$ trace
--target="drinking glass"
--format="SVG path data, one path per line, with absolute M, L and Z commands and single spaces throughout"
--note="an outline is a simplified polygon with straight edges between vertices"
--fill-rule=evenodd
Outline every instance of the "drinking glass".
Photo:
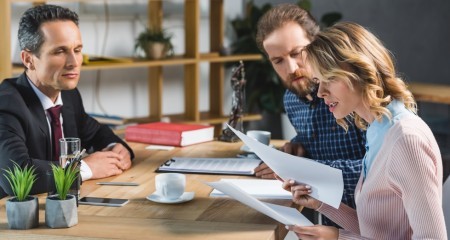
M 82 156 L 78 156 L 80 153 L 81 146 L 81 142 L 79 138 L 62 138 L 59 140 L 60 146 L 60 165 L 64 168 L 69 164 L 77 160 L 77 158 Z M 69 194 L 74 195 L 76 199 L 77 205 L 78 207 L 78 200 L 80 197 L 80 193 L 81 177 L 79 172 L 78 175 L 69 190 Z M 81 164 L 80 163 L 77 166 L 79 169 Z
M 60 166 L 64 167 L 69 163 L 73 161 L 80 152 L 81 145 L 80 140 L 79 138 L 62 138 L 59 140 L 60 146 L 60 157 L 59 162 L 60 160 Z

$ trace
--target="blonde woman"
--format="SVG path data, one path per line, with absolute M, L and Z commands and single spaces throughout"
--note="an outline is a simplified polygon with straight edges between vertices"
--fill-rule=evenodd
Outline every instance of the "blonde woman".
M 344 228 L 342 229 L 318 225 L 311 227 L 288 226 L 289 230 L 295 231 L 301 239 L 446 239 L 446 232 L 442 206 L 442 165 L 440 151 L 431 130 L 416 114 L 416 104 L 411 93 L 401 79 L 397 77 L 392 58 L 389 52 L 376 37 L 360 25 L 342 22 L 335 25 L 318 34 L 315 40 L 304 49 L 304 54 L 311 65 L 313 78 L 320 83 L 318 96 L 323 99 L 341 126 L 347 128 L 345 117 L 353 120 L 358 127 L 367 130 L 366 154 L 363 161 L 363 169 L 355 191 L 356 211 L 342 203 L 337 210 L 309 196 L 311 186 L 296 184 L 291 179 L 284 182 L 283 187 L 292 192 L 294 201 L 298 204 L 317 210 Z

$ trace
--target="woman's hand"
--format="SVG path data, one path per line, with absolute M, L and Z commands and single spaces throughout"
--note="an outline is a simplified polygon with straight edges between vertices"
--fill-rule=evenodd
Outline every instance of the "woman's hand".
M 293 226 L 286 226 L 287 229 L 291 231 L 295 232 L 299 239 L 306 240 L 333 240 L 338 239 L 339 235 L 339 231 L 338 229 L 334 227 L 318 225 L 305 227 L 295 225 Z
M 321 206 L 322 202 L 317 200 L 309 195 L 312 191 L 310 186 L 309 185 L 301 184 L 296 184 L 294 180 L 286 180 L 288 181 L 284 181 L 282 187 L 286 190 L 291 192 L 293 197 L 293 202 L 302 206 L 316 210 Z

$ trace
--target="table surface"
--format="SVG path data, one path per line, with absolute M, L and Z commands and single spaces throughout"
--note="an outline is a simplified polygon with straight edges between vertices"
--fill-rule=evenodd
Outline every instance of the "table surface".
M 196 174 L 187 174 L 186 191 L 195 193 L 195 198 L 191 201 L 179 204 L 161 204 L 150 201 L 145 198 L 155 191 L 154 177 L 157 173 L 153 171 L 165 161 L 173 156 L 194 157 L 235 157 L 243 143 L 228 143 L 214 141 L 182 148 L 176 148 L 170 151 L 146 150 L 144 144 L 130 143 L 136 155 L 132 168 L 118 176 L 97 180 L 90 180 L 83 183 L 81 187 L 81 196 L 120 198 L 130 199 L 129 203 L 122 207 L 109 207 L 80 205 L 78 209 L 79 221 L 77 225 L 70 228 L 60 229 L 52 229 L 45 226 L 45 194 L 39 195 L 40 210 L 39 215 L 39 228 L 24 230 L 9 230 L 6 218 L 5 202 L 7 198 L 0 199 L 0 236 L 8 238 L 34 238 L 51 239 L 60 237 L 89 239 L 104 238 L 135 239 L 229 239 L 283 239 L 287 232 L 283 225 L 249 207 L 229 198 L 209 198 L 212 189 L 200 181 L 216 181 L 222 178 L 250 178 L 242 176 Z M 102 186 L 95 184 L 102 181 L 136 182 L 140 186 Z M 291 206 L 293 202 L 286 200 L 264 200 L 269 202 L 287 206 Z M 284 141 L 272 141 L 275 146 L 281 146 Z

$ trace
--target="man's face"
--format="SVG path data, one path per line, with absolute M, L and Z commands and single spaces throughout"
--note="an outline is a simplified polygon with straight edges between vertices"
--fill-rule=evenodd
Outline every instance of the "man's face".
M 311 42 L 306 36 L 305 32 L 300 25 L 294 22 L 288 22 L 282 28 L 277 29 L 267 36 L 263 43 L 264 48 L 275 70 L 282 80 L 283 84 L 286 88 L 300 96 L 304 97 L 312 92 L 316 83 L 311 81 L 309 68 L 304 61 L 305 57 L 301 50 Z
M 36 86 L 45 94 L 50 97 L 62 90 L 68 90 L 73 89 L 77 86 L 80 76 L 80 69 L 82 62 L 82 44 L 81 35 L 78 26 L 71 21 L 54 21 L 43 23 L 40 28 L 44 37 L 44 41 L 39 51 L 39 57 L 31 52 L 24 51 L 23 56 L 28 54 L 28 64 L 24 62 L 28 66 L 27 74 Z

